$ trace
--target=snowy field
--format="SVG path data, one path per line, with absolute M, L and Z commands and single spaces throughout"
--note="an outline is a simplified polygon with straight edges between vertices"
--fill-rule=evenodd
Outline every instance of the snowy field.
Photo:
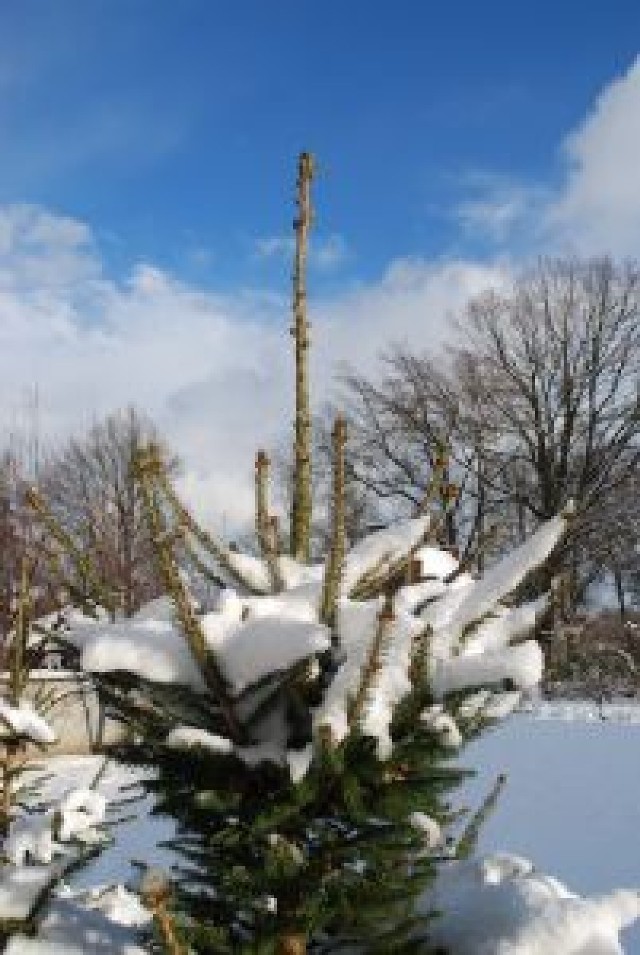
M 604 706 L 605 721 L 600 719 L 596 704 L 553 703 L 543 705 L 532 714 L 517 714 L 464 749 L 461 762 L 477 771 L 477 777 L 466 784 L 460 801 L 475 807 L 499 772 L 507 772 L 508 781 L 495 810 L 480 833 L 478 852 L 487 853 L 502 850 L 527 857 L 543 872 L 552 874 L 578 894 L 597 895 L 619 887 L 640 888 L 640 707 L 627 704 Z M 640 922 L 621 935 L 627 955 L 640 955 Z
M 477 854 L 485 856 L 504 851 L 531 860 L 538 871 L 557 877 L 573 891 L 586 896 L 604 895 L 617 888 L 640 887 L 640 767 L 634 755 L 640 746 L 640 707 L 632 704 L 605 705 L 602 715 L 596 703 L 556 703 L 536 705 L 532 712 L 518 713 L 465 748 L 460 763 L 478 772 L 458 793 L 458 802 L 476 808 L 498 774 L 505 771 L 509 779 L 495 810 L 480 832 Z M 133 807 L 136 818 L 115 828 L 115 844 L 73 878 L 73 888 L 82 889 L 101 884 L 136 880 L 130 861 L 136 858 L 166 866 L 171 862 L 170 853 L 156 845 L 173 834 L 171 821 L 149 815 L 150 804 L 144 800 Z M 48 786 L 52 795 L 72 779 L 75 785 L 87 786 L 102 762 L 98 757 L 53 758 L 47 762 L 55 774 Z M 109 799 L 116 796 L 119 783 L 130 783 L 137 775 L 112 764 L 102 778 L 101 788 Z M 640 926 L 636 925 L 622 935 L 626 955 L 640 955 Z M 584 953 L 612 951 L 611 947 L 587 947 Z

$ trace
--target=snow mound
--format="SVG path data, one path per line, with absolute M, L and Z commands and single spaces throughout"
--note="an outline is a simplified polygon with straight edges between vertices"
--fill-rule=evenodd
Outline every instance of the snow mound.
M 76 897 L 71 894 L 67 897 L 54 900 L 36 938 L 17 935 L 11 938 L 5 950 L 5 955 L 90 955 L 145 955 L 146 950 L 136 944 L 137 929 L 149 924 L 151 916 L 142 906 L 137 897 L 120 885 L 104 889 L 96 889 Z
M 422 895 L 417 910 L 424 915 L 436 908 L 443 914 L 431 923 L 429 940 L 449 948 L 458 955 L 624 955 L 618 933 L 640 917 L 640 892 L 620 889 L 607 895 L 591 899 L 578 897 L 555 879 L 537 872 L 528 860 L 505 853 L 479 860 L 455 862 L 441 870 L 434 887 Z

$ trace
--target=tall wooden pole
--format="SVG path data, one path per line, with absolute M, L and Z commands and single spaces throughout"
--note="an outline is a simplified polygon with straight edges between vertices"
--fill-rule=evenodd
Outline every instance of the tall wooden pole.
M 310 187 L 314 172 L 314 161 L 310 153 L 302 152 L 298 162 L 297 193 L 296 199 L 298 212 L 294 225 L 296 239 L 293 278 L 293 325 L 291 331 L 295 341 L 296 396 L 293 482 L 293 494 L 291 516 L 290 551 L 295 559 L 305 562 L 310 560 L 310 548 L 312 505 L 311 482 L 311 432 L 308 369 L 308 349 L 309 345 L 307 311 L 306 272 L 308 245 L 308 235 L 312 219 L 310 199 Z

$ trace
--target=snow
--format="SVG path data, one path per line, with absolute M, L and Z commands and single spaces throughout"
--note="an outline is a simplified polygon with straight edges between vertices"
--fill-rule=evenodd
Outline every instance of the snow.
M 254 598 L 243 601 L 231 594 L 224 598 L 219 610 L 203 617 L 202 624 L 207 641 L 234 691 L 238 693 L 272 673 L 288 669 L 294 664 L 330 647 L 330 631 L 317 621 L 317 615 L 305 592 L 297 601 L 295 590 L 291 599 L 276 597 Z M 249 611 L 246 620 L 242 620 L 242 607 Z
M 200 748 L 217 753 L 229 753 L 233 751 L 233 743 L 229 739 L 196 727 L 180 726 L 171 731 L 165 741 L 169 747 L 186 749 L 191 748 Z
M 10 862 L 15 866 L 23 866 L 29 861 L 47 864 L 51 863 L 53 855 L 52 819 L 43 813 L 30 816 L 23 816 L 12 821 L 9 834 L 4 846 L 4 851 Z
M 349 594 L 365 574 L 374 573 L 376 577 L 382 575 L 420 544 L 429 528 L 430 516 L 416 518 L 400 521 L 389 527 L 371 533 L 361 540 L 347 553 L 343 578 L 343 591 Z
M 349 729 L 348 704 L 360 685 L 363 670 L 368 662 L 372 643 L 378 626 L 378 615 L 382 606 L 381 600 L 355 602 L 343 599 L 338 607 L 338 624 L 341 637 L 341 649 L 347 657 L 330 684 L 320 705 L 313 711 L 313 727 L 330 727 L 332 739 L 337 743 L 347 735 Z M 405 613 L 398 613 L 390 623 L 384 637 L 380 657 L 380 665 L 366 698 L 359 721 L 363 732 L 377 739 L 379 757 L 385 758 L 391 753 L 389 729 L 395 705 L 411 689 L 408 674 L 411 656 L 412 637 L 421 630 L 420 620 Z
M 499 854 L 482 859 L 452 863 L 442 868 L 434 891 L 426 892 L 418 908 L 425 914 L 435 906 L 444 913 L 432 925 L 433 943 L 449 946 L 458 955 L 550 955 L 555 952 L 564 955 L 619 955 L 623 952 L 619 939 L 619 932 L 640 916 L 640 892 L 621 890 L 590 899 L 583 899 L 572 893 L 558 880 L 537 872 L 528 860 L 507 854 Z
M 506 555 L 486 572 L 476 583 L 461 606 L 449 621 L 449 627 L 462 630 L 467 625 L 483 616 L 501 599 L 511 593 L 521 580 L 533 569 L 542 563 L 560 540 L 566 530 L 567 518 L 560 515 L 545 522 L 524 542 Z
M 618 701 L 598 703 L 592 700 L 577 701 L 573 700 L 543 700 L 531 699 L 522 704 L 521 709 L 531 715 L 534 719 L 543 720 L 574 722 L 598 722 L 602 721 L 632 724 L 640 724 L 640 701 L 626 702 Z
M 247 583 L 252 590 L 267 594 L 271 588 L 271 582 L 267 564 L 261 559 L 249 554 L 236 551 L 226 551 L 226 557 L 230 565 L 237 573 L 240 578 Z
M 450 692 L 485 685 L 499 685 L 508 681 L 517 687 L 523 689 L 537 685 L 542 675 L 543 667 L 543 657 L 541 648 L 536 641 L 529 640 L 517 645 L 479 654 L 453 656 L 447 659 L 438 659 L 434 661 L 431 681 L 434 694 L 439 698 Z
M 315 585 L 303 585 L 285 598 L 271 597 L 242 599 L 231 589 L 222 591 L 218 601 L 218 609 L 201 617 L 201 623 L 205 636 L 233 690 L 238 694 L 272 672 L 283 670 L 329 646 L 330 636 L 328 629 L 317 622 L 315 603 L 317 589 Z M 90 672 L 129 671 L 154 682 L 183 684 L 204 691 L 204 681 L 165 599 L 154 601 L 155 608 L 145 608 L 129 621 L 74 627 L 67 638 L 81 650 L 81 667 Z M 249 615 L 242 621 L 243 608 Z
M 20 934 L 11 938 L 5 950 L 5 955 L 145 955 L 146 950 L 136 944 L 137 929 L 149 924 L 151 916 L 140 904 L 138 898 L 121 886 L 116 886 L 75 897 L 71 894 L 54 900 L 40 928 L 37 938 L 29 938 Z
M 42 745 L 50 744 L 56 741 L 56 735 L 47 722 L 37 713 L 32 704 L 26 701 L 21 701 L 18 706 L 12 706 L 7 700 L 0 698 L 0 725 L 4 724 L 5 733 L 0 732 L 0 738 L 6 735 L 6 728 L 20 736 Z
M 462 735 L 454 718 L 449 713 L 445 712 L 441 704 L 434 704 L 426 710 L 421 713 L 420 718 L 421 723 L 426 727 L 430 729 L 437 735 L 444 746 L 455 749 L 461 745 L 463 740 Z
M 205 690 L 204 681 L 184 639 L 171 619 L 147 617 L 143 615 L 124 622 L 84 624 L 72 628 L 66 638 L 80 649 L 80 665 L 84 671 L 101 673 L 117 671 L 127 671 L 154 682 L 184 684 L 200 690 Z
M 493 694 L 482 710 L 482 714 L 486 719 L 499 720 L 503 719 L 514 711 L 520 704 L 522 697 L 522 691 L 510 691 L 512 692 L 499 693 Z
M 59 838 L 63 841 L 68 841 L 75 838 L 84 841 L 95 841 L 96 829 L 104 822 L 106 810 L 106 798 L 102 793 L 94 789 L 79 788 L 68 791 L 60 802 L 59 811 L 61 818 L 59 833 Z
M 416 551 L 415 557 L 420 561 L 421 567 L 421 575 L 424 577 L 434 577 L 443 579 L 451 575 L 456 572 L 459 566 L 459 561 L 450 552 L 437 547 L 424 545 Z
M 622 703 L 628 722 L 602 722 L 591 717 L 598 712 L 598 704 L 571 704 L 565 701 L 555 720 L 549 711 L 541 720 L 519 713 L 494 731 L 484 734 L 465 751 L 465 762 L 480 769 L 478 779 L 469 781 L 456 799 L 477 806 L 497 772 L 508 771 L 509 780 L 494 811 L 480 831 L 479 858 L 467 862 L 443 864 L 436 896 L 421 900 L 424 912 L 437 904 L 445 915 L 429 925 L 459 955 L 619 955 L 623 950 L 618 939 L 619 930 L 639 914 L 636 891 L 610 891 L 609 886 L 639 883 L 637 841 L 628 834 L 636 829 L 640 782 L 636 765 L 628 754 L 638 748 L 638 730 L 630 718 L 633 711 L 640 720 L 640 707 Z M 146 916 L 135 896 L 108 903 L 125 890 L 114 888 L 96 908 L 88 895 L 57 900 L 38 940 L 13 939 L 8 955 L 100 955 L 140 955 L 131 931 L 124 926 L 136 923 L 136 913 Z M 132 853 L 149 860 L 155 839 L 167 838 L 162 829 L 145 828 L 146 845 L 133 845 L 131 834 L 150 825 L 157 828 L 162 820 L 147 818 L 148 807 L 133 830 L 124 826 L 115 830 L 119 856 L 111 852 L 110 875 L 121 882 Z M 71 774 L 77 776 L 79 789 L 85 788 L 102 763 L 98 757 L 48 759 L 58 778 L 48 784 L 53 792 L 63 792 Z M 408 820 L 425 835 L 425 852 L 439 849 L 437 821 L 426 813 L 416 813 Z M 477 713 L 515 700 L 515 694 L 492 694 L 485 690 L 470 700 Z M 625 931 L 626 955 L 640 955 L 640 928 Z M 99 859 L 76 877 L 82 881 L 94 877 L 104 861 Z M 113 793 L 116 780 L 108 769 L 99 787 Z M 22 869 L 4 867 L 28 879 L 37 873 L 37 865 Z M 114 766 L 119 782 L 131 779 L 131 772 Z M 131 922 L 126 921 L 127 904 L 131 906 Z M 560 881 L 542 873 L 557 872 Z M 116 911 L 118 925 L 109 920 Z M 496 851 L 505 844 L 510 852 Z
M 399 592 L 396 599 L 396 606 L 399 608 L 411 613 L 415 612 L 420 605 L 427 601 L 431 601 L 442 596 L 449 591 L 448 585 L 443 581 L 439 579 L 434 579 L 404 586 Z
M 279 556 L 279 566 L 285 588 L 290 590 L 306 584 L 313 584 L 320 585 L 322 581 L 324 573 L 324 563 L 305 565 L 284 554 Z
M 0 869 L 0 919 L 26 919 L 29 915 L 35 902 L 43 891 L 63 870 L 63 862 L 50 864 L 42 863 L 30 865 L 3 865 Z
M 440 825 L 434 818 L 423 812 L 415 811 L 409 817 L 409 821 L 411 825 L 420 830 L 423 835 L 426 847 L 432 849 L 442 845 L 444 841 L 444 836 Z
M 477 771 L 455 795 L 455 804 L 475 806 L 483 799 L 499 773 L 507 772 L 508 780 L 493 811 L 480 829 L 477 850 L 483 856 L 506 850 L 532 861 L 537 871 L 551 873 L 582 897 L 606 896 L 614 886 L 640 888 L 637 830 L 640 799 L 640 773 L 634 755 L 640 744 L 639 705 L 626 704 L 626 714 L 636 711 L 636 721 L 590 719 L 588 705 L 565 703 L 562 717 L 538 719 L 528 713 L 518 713 L 469 744 L 464 751 L 464 763 Z M 622 933 L 625 955 L 640 955 L 640 921 Z M 548 949 L 549 954 L 565 952 L 561 946 Z M 565 719 L 573 708 L 572 719 Z
M 428 608 L 422 618 L 438 627 L 447 626 L 451 645 L 460 640 L 466 627 L 479 620 L 494 609 L 501 599 L 509 595 L 531 570 L 540 565 L 560 540 L 566 529 L 567 518 L 560 515 L 543 524 L 524 542 L 491 567 L 479 580 L 469 583 L 463 588 L 464 596 L 454 591 L 443 598 L 435 609 Z
M 490 650 L 495 650 L 505 646 L 510 642 L 530 633 L 536 622 L 548 606 L 548 595 L 543 595 L 539 599 L 513 608 L 499 607 L 486 619 L 475 628 L 469 637 L 464 639 L 464 650 L 465 654 L 481 653 Z
M 396 706 L 410 689 L 409 671 L 415 639 L 429 632 L 428 671 L 434 696 L 442 700 L 423 711 L 421 720 L 445 747 L 459 748 L 470 719 L 502 719 L 521 703 L 521 690 L 534 687 L 541 677 L 543 660 L 539 644 L 525 638 L 545 606 L 545 598 L 515 609 L 501 603 L 556 544 L 564 529 L 565 517 L 552 520 L 478 581 L 459 570 L 452 554 L 423 544 L 429 520 L 422 517 L 370 535 L 349 552 L 337 616 L 340 661 L 320 704 L 312 712 L 315 741 L 327 728 L 335 745 L 345 738 L 355 718 L 363 733 L 375 739 L 379 759 L 392 756 L 391 723 Z M 609 955 L 619 951 L 618 931 L 639 913 L 636 892 L 596 892 L 594 898 L 579 898 L 552 877 L 539 874 L 525 858 L 492 852 L 481 860 L 446 864 L 435 891 L 447 898 L 446 915 L 437 927 L 460 955 L 535 955 L 557 951 L 574 955 Z M 330 631 L 318 622 L 323 566 L 306 567 L 282 556 L 281 571 L 286 588 L 282 593 L 251 597 L 227 587 L 218 596 L 215 609 L 200 618 L 204 636 L 234 694 L 243 694 L 243 706 L 258 696 L 261 681 L 300 662 L 311 661 L 330 646 Z M 162 598 L 127 622 L 76 624 L 71 634 L 88 669 L 129 669 L 152 680 L 183 682 L 200 690 L 202 681 L 168 602 Z M 276 708 L 261 723 L 252 745 L 242 746 L 198 726 L 176 726 L 166 739 L 167 746 L 197 747 L 221 754 L 233 754 L 252 766 L 266 760 L 288 767 L 293 781 L 302 779 L 313 759 L 314 744 L 287 752 L 284 713 Z M 366 578 L 379 580 L 409 554 L 417 554 L 428 580 L 399 589 L 393 614 L 380 619 L 384 600 L 357 600 L 347 596 Z M 103 822 L 107 803 L 98 804 L 96 792 L 81 781 L 62 805 L 66 836 L 92 830 Z M 425 852 L 443 845 L 444 835 L 438 820 L 418 811 L 408 821 L 423 833 Z M 252 588 L 259 591 L 258 572 L 267 574 L 267 566 L 256 558 L 235 554 L 254 573 Z M 452 708 L 448 693 L 469 690 L 470 695 Z M 17 841 L 14 853 L 37 853 Z M 502 758 L 499 772 L 510 769 L 509 760 Z M 424 899 L 425 910 L 439 903 Z M 355 714 L 350 709 L 356 698 L 360 707 Z M 415 609 L 430 600 L 418 617 Z M 368 682 L 363 681 L 367 670 L 374 670 Z M 484 793 L 469 802 L 478 806 Z

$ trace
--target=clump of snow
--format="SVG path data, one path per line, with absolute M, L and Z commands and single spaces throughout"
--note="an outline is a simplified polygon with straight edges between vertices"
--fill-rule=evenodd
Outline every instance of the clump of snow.
M 441 826 L 434 818 L 423 812 L 415 811 L 409 817 L 409 821 L 412 826 L 420 830 L 423 835 L 426 847 L 430 849 L 436 848 L 442 845 L 444 841 L 444 835 Z
M 62 873 L 62 864 L 55 864 L 40 863 L 31 865 L 7 865 L 0 867 L 0 919 L 22 920 L 28 918 L 36 901 L 44 890 Z
M 622 955 L 623 951 L 619 937 L 619 932 L 640 917 L 640 892 L 622 889 L 594 899 L 579 898 L 556 879 L 537 872 L 528 860 L 506 854 L 498 854 L 481 860 L 453 862 L 440 869 L 434 887 L 425 892 L 418 903 L 418 912 L 425 915 L 437 908 L 442 914 L 430 923 L 429 940 L 461 955 L 597 955 Z
M 31 703 L 27 701 L 21 701 L 18 706 L 14 706 L 4 699 L 0 699 L 0 727 L 5 728 L 5 734 L 0 730 L 0 736 L 5 736 L 7 729 L 20 736 L 42 745 L 46 745 L 55 742 L 56 736 L 53 730 L 43 717 L 38 714 Z
M 173 748 L 187 749 L 192 748 L 201 748 L 217 753 L 231 753 L 234 748 L 232 741 L 226 738 L 195 727 L 181 726 L 171 731 L 165 741 L 166 745 Z
M 459 561 L 451 552 L 437 547 L 424 545 L 416 551 L 415 558 L 420 561 L 421 569 L 421 576 L 426 577 L 432 577 L 443 579 L 448 577 L 456 572 L 459 566 Z
M 449 586 L 442 579 L 431 579 L 402 587 L 397 596 L 397 607 L 411 613 L 415 613 L 420 606 L 443 596 L 449 591 Z
M 443 746 L 455 749 L 459 747 L 462 743 L 462 735 L 454 718 L 444 710 L 442 704 L 435 704 L 422 712 L 420 716 L 420 720 L 423 725 L 433 731 L 438 737 Z
M 265 561 L 252 555 L 236 551 L 227 551 L 226 556 L 231 567 L 235 570 L 242 580 L 246 582 L 252 590 L 266 594 L 270 592 L 271 586 L 269 570 Z
M 206 614 L 202 622 L 207 641 L 234 691 L 238 693 L 271 674 L 287 669 L 296 663 L 330 647 L 330 633 L 327 627 L 315 621 L 300 619 L 286 614 L 285 601 L 274 597 L 262 599 L 271 602 L 274 614 L 251 615 L 252 604 L 248 602 L 249 614 L 244 621 L 236 617 L 237 606 L 229 602 L 220 613 Z M 303 606 L 302 611 L 305 617 L 308 612 Z
M 469 637 L 464 640 L 464 650 L 465 654 L 481 653 L 487 651 L 495 650 L 505 646 L 509 643 L 530 633 L 540 616 L 548 606 L 548 595 L 545 594 L 536 600 L 513 608 L 499 607 L 473 631 Z
M 482 714 L 485 718 L 495 720 L 503 719 L 515 710 L 520 704 L 522 697 L 522 691 L 513 691 L 509 692 L 494 694 L 485 707 Z
M 497 606 L 500 600 L 512 592 L 530 571 L 541 564 L 560 540 L 566 529 L 567 517 L 560 515 L 544 523 L 521 545 L 510 552 L 493 566 L 478 580 L 464 590 L 464 598 L 450 607 L 445 604 L 439 608 L 439 613 L 432 620 L 428 611 L 424 618 L 440 625 L 446 624 L 452 640 L 460 640 L 465 627 L 479 620 Z M 442 610 L 450 611 L 443 615 Z
M 131 619 L 139 623 L 146 622 L 162 622 L 172 624 L 175 620 L 175 608 L 173 602 L 169 596 L 162 596 L 157 598 L 150 600 L 136 611 Z
M 536 641 L 529 640 L 517 645 L 504 647 L 500 650 L 478 654 L 453 656 L 447 659 L 439 659 L 434 662 L 431 680 L 433 692 L 437 697 L 441 697 L 453 691 L 482 686 L 497 686 L 508 683 L 521 689 L 535 686 L 540 680 L 543 670 L 543 657 L 541 648 Z
M 60 839 L 64 842 L 76 839 L 83 841 L 95 841 L 96 829 L 104 822 L 106 810 L 106 800 L 103 794 L 94 789 L 79 788 L 71 790 L 66 793 L 59 806 L 60 825 L 58 834 Z
M 347 554 L 343 578 L 343 588 L 345 593 L 349 593 L 364 576 L 372 573 L 376 576 L 382 576 L 422 542 L 430 524 L 430 516 L 422 517 L 400 521 L 389 527 L 371 533 L 356 544 Z
M 289 770 L 290 776 L 293 782 L 299 782 L 306 774 L 311 764 L 313 757 L 313 744 L 309 744 L 302 749 L 298 750 L 289 750 L 286 755 L 286 760 Z
M 103 887 L 95 887 L 80 895 L 69 890 L 65 897 L 71 899 L 75 897 L 89 910 L 103 913 L 109 920 L 117 924 L 129 927 L 143 927 L 149 924 L 152 918 L 151 913 L 142 904 L 138 895 L 132 892 L 120 884 Z
M 462 719 L 474 719 L 478 717 L 487 702 L 492 696 L 491 690 L 486 689 L 482 689 L 467 695 L 458 707 L 457 712 L 458 717 Z
M 372 636 L 376 630 L 379 612 L 382 605 L 380 599 L 357 603 L 346 601 L 341 601 L 338 608 L 339 631 L 343 642 L 341 648 L 345 655 L 345 659 L 326 691 L 322 703 L 315 711 L 313 719 L 315 727 L 328 726 L 331 730 L 332 737 L 337 743 L 346 737 L 349 730 L 347 711 L 348 697 L 354 693 L 359 684 L 362 671 L 366 664 L 369 654 Z
M 4 844 L 4 851 L 10 862 L 16 866 L 23 866 L 29 862 L 48 864 L 52 861 L 54 849 L 51 817 L 42 813 L 30 816 L 24 815 L 11 822 L 9 835 Z
M 322 563 L 306 565 L 295 560 L 287 555 L 284 554 L 279 556 L 279 566 L 284 585 L 287 590 L 291 590 L 300 586 L 310 584 L 321 585 L 324 572 L 324 566 Z
M 80 663 L 83 670 L 100 673 L 126 671 L 155 682 L 187 685 L 204 692 L 205 683 L 198 667 L 191 654 L 187 644 L 172 619 L 165 619 L 165 604 L 162 604 L 162 617 L 144 616 L 117 623 L 96 623 L 90 626 L 82 625 L 71 628 L 68 638 L 80 651 Z

